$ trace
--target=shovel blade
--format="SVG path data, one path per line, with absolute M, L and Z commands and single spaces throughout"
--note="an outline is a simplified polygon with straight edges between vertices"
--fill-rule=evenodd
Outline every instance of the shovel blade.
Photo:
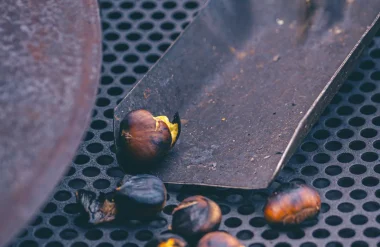
M 269 1 L 253 0 L 247 1 L 211 0 L 168 51 L 158 62 L 126 96 L 115 109 L 114 118 L 115 141 L 119 138 L 119 124 L 129 111 L 144 108 L 156 115 L 165 115 L 171 118 L 178 111 L 182 120 L 182 132 L 176 145 L 164 160 L 149 171 L 167 183 L 190 184 L 248 189 L 266 188 L 289 159 L 349 74 L 360 54 L 379 28 L 379 18 L 380 2 L 376 0 L 362 1 L 345 0 L 339 1 Z M 121 151 L 116 144 L 117 152 Z

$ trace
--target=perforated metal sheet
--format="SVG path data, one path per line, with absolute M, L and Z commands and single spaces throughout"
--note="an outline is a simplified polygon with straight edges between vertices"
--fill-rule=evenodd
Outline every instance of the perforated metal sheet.
M 152 222 L 131 221 L 124 225 L 89 226 L 78 213 L 78 208 L 75 204 L 74 191 L 81 188 L 109 193 L 123 174 L 117 165 L 113 151 L 112 118 L 112 110 L 121 99 L 165 51 L 196 13 L 203 1 L 115 1 L 101 0 L 104 42 L 103 47 L 104 54 L 101 83 L 91 125 L 74 161 L 70 169 L 54 192 L 50 200 L 31 224 L 24 229 L 10 246 L 44 246 L 49 247 L 58 246 L 96 246 L 103 247 L 120 246 L 131 247 L 142 246 L 154 235 L 166 231 L 171 219 L 170 213 L 176 204 L 189 195 L 202 194 L 211 198 L 219 203 L 223 211 L 223 223 L 221 228 L 235 235 L 247 246 L 253 247 L 266 246 L 298 246 L 302 247 L 325 246 L 380 246 L 380 164 L 378 152 L 380 148 L 380 32 L 361 58 L 356 68 L 287 166 L 283 170 L 274 184 L 267 190 L 253 192 L 227 189 L 217 189 L 183 186 L 169 186 L 168 202 L 163 212 Z M 289 231 L 272 230 L 263 220 L 262 209 L 267 195 L 281 182 L 291 180 L 302 181 L 316 188 L 322 196 L 322 212 L 317 220 L 310 222 L 301 228 Z

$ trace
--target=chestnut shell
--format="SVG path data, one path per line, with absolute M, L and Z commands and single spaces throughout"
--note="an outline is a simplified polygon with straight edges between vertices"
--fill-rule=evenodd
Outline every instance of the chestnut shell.
M 183 238 L 178 235 L 170 233 L 165 233 L 165 234 L 158 236 L 157 236 L 148 242 L 145 246 L 146 247 L 189 247 L 188 243 Z
M 304 184 L 292 183 L 285 183 L 280 185 L 269 198 L 264 208 L 264 216 L 267 221 L 272 224 L 287 225 L 292 225 L 299 224 L 308 219 L 313 217 L 318 214 L 321 207 L 321 200 L 319 195 L 317 191 L 311 188 Z
M 193 238 L 198 238 L 206 233 L 217 230 L 220 226 L 222 215 L 220 207 L 213 201 L 203 196 L 198 195 L 186 198 L 173 210 L 172 225 L 171 225 L 173 232 L 177 233 L 186 238 L 195 237 Z
M 212 232 L 207 234 L 201 238 L 197 245 L 197 247 L 243 247 L 243 246 L 239 241 L 238 239 L 228 233 L 220 231 L 215 231 L 217 232 Z
M 76 201 L 82 208 L 89 218 L 88 222 L 95 225 L 100 223 L 109 222 L 114 220 L 116 216 L 116 208 L 114 203 L 107 200 L 104 195 L 100 196 L 97 199 L 95 193 L 86 190 L 80 189 L 75 193 L 76 197 Z
M 128 177 L 124 180 L 122 185 L 115 190 L 114 199 L 118 213 L 118 217 L 137 218 L 151 217 L 157 213 L 162 210 L 165 205 L 166 201 L 167 192 L 165 187 L 163 183 L 160 179 L 155 176 L 146 174 L 139 174 L 139 175 Z
M 118 155 L 119 162 L 126 171 L 134 170 L 138 171 L 159 161 L 164 157 L 175 144 L 179 137 L 181 128 L 180 118 L 178 113 L 175 114 L 172 123 L 174 124 L 178 124 L 178 133 L 174 143 L 172 145 L 172 137 L 168 125 L 163 121 L 154 119 L 154 117 L 149 111 L 142 109 L 129 112 L 121 122 L 120 125 L 119 139 L 116 141 L 119 148 Z

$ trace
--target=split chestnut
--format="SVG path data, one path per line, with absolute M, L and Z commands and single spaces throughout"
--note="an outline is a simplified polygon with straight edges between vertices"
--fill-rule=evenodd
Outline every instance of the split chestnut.
M 140 109 L 129 112 L 121 122 L 118 143 L 118 157 L 119 163 L 124 170 L 129 171 L 141 171 L 161 160 L 174 146 L 178 139 L 181 131 L 181 126 L 179 114 L 176 113 L 171 123 L 167 116 L 159 116 L 155 117 L 147 110 Z
M 195 196 L 189 197 L 183 200 L 173 211 L 172 223 L 171 227 L 173 232 L 177 233 L 186 238 L 197 238 L 201 237 L 206 233 L 218 230 L 221 222 L 222 216 L 221 210 L 219 206 L 213 201 L 203 196 Z
M 268 222 L 272 224 L 289 225 L 299 224 L 308 219 L 314 216 L 319 213 L 321 206 L 321 200 L 318 192 L 304 184 L 290 183 L 285 183 L 275 190 L 273 194 L 269 197 L 267 203 L 264 208 L 264 214 L 265 218 Z

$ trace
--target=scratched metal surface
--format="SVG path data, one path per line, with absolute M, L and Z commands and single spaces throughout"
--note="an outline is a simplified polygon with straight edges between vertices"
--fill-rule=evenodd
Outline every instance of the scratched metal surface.
M 266 188 L 281 168 L 288 160 L 344 81 L 359 55 L 379 27 L 378 15 L 380 8 L 380 1 L 298 1 L 290 5 L 288 1 L 247 1 L 211 0 L 178 40 L 148 73 L 126 96 L 115 109 L 114 122 L 114 138 L 118 138 L 120 122 L 129 111 L 141 108 L 148 109 L 155 115 L 173 116 L 177 110 L 185 121 L 178 143 L 166 159 L 149 171 L 169 183 L 202 185 L 251 189 Z
M 45 0 L 41 1 L 3 0 L 0 4 L 0 115 L 0 194 L 1 198 L 0 209 L 1 220 L 0 225 L 0 247 L 12 237 L 30 218 L 38 210 L 54 188 L 68 166 L 80 142 L 83 133 L 90 119 L 91 109 L 94 104 L 100 71 L 101 55 L 101 33 L 97 2 L 93 0 L 77 1 L 63 1 Z

